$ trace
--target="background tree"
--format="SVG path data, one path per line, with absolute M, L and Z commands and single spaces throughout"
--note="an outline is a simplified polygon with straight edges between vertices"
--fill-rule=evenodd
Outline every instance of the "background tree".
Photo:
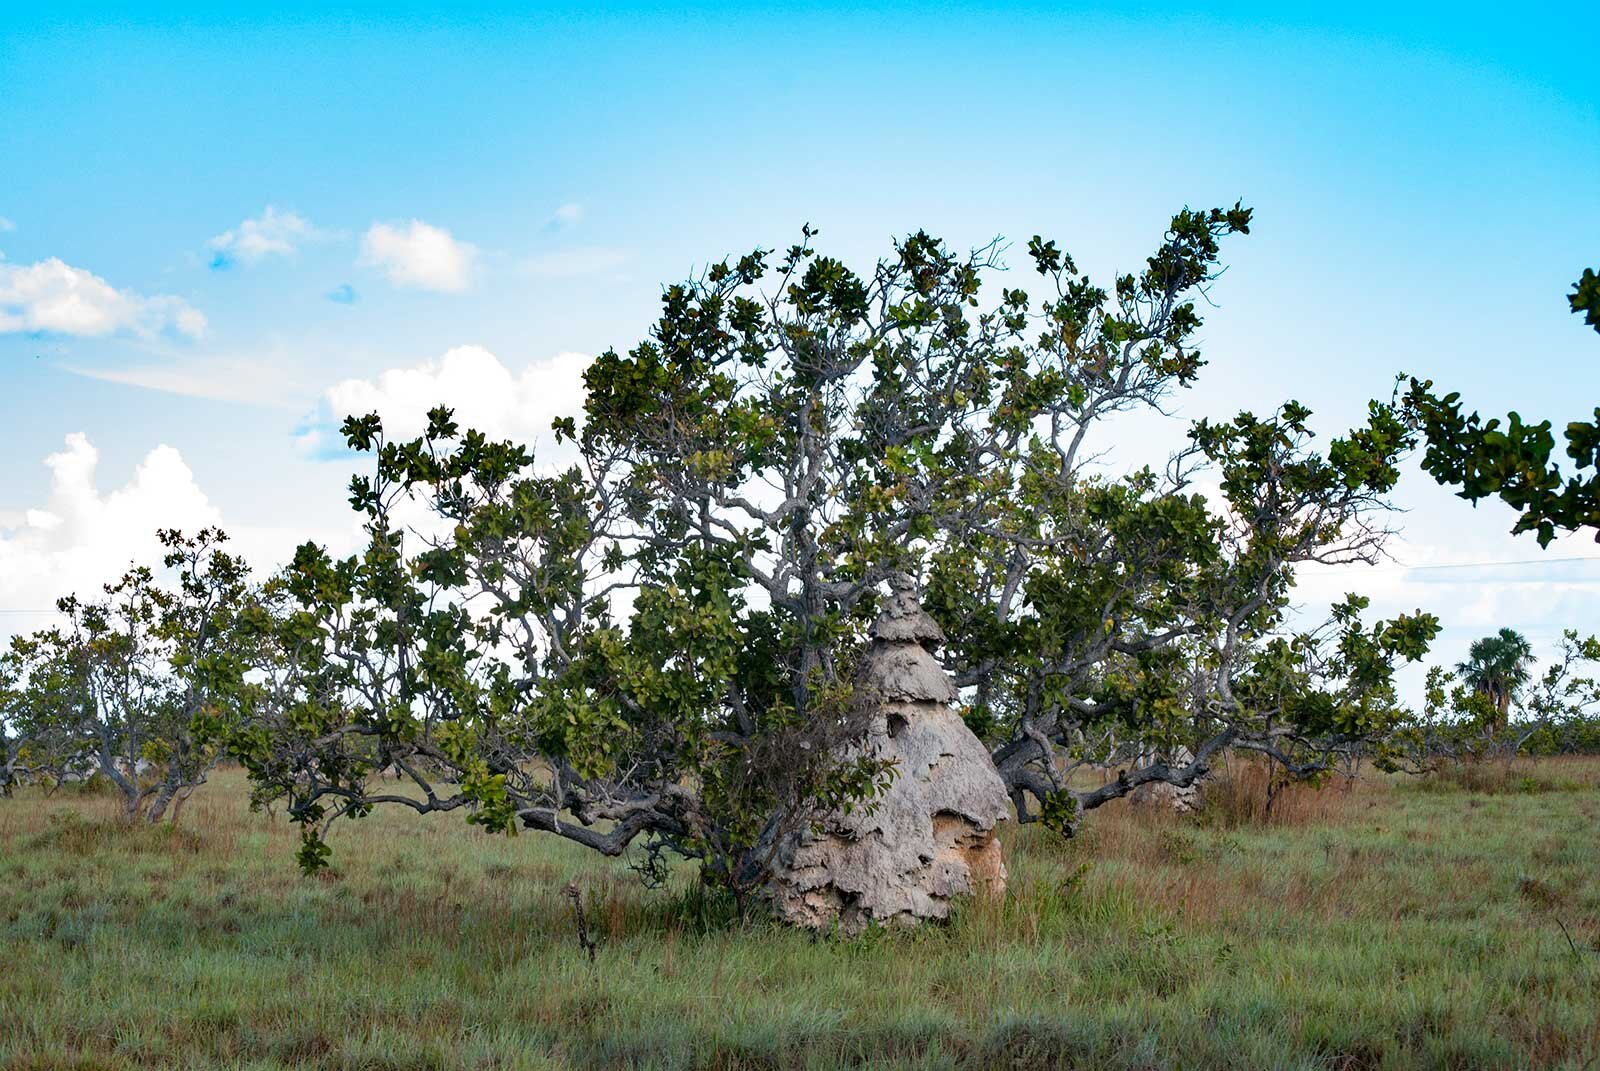
M 1600 638 L 1580 635 L 1576 630 L 1564 631 L 1558 654 L 1523 695 L 1524 723 L 1515 743 L 1517 749 L 1535 749 L 1544 753 L 1563 753 L 1600 750 L 1600 682 L 1593 674 L 1593 667 L 1600 662 Z
M 889 580 L 919 595 L 950 637 L 942 653 L 1023 814 L 1071 829 L 1082 812 L 1157 779 L 1189 784 L 1227 747 L 1250 748 L 1305 776 L 1384 735 L 1400 716 L 1391 683 L 1393 661 L 1420 656 L 1438 623 L 1421 614 L 1365 627 L 1351 598 L 1317 631 L 1283 629 L 1296 563 L 1370 559 L 1386 534 L 1379 520 L 1411 434 L 1390 407 L 1374 406 L 1361 427 L 1315 452 L 1304 406 L 1194 426 L 1191 444 L 1161 476 L 1147 469 L 1114 479 L 1095 459 L 1110 416 L 1154 407 L 1199 374 L 1197 300 L 1216 273 L 1222 238 L 1248 230 L 1248 209 L 1180 212 L 1143 270 L 1099 289 L 1054 244 L 1035 237 L 1027 250 L 1045 297 L 1006 287 L 985 307 L 983 285 L 1001 268 L 997 243 L 960 256 L 924 232 L 908 237 L 864 276 L 811 248 L 812 230 L 780 257 L 759 249 L 664 291 L 662 315 L 646 342 L 593 362 L 583 417 L 556 421 L 556 440 L 577 456 L 563 471 L 538 470 L 528 449 L 463 430 L 440 408 L 418 440 L 392 443 L 375 415 L 346 421 L 347 441 L 375 457 L 375 471 L 352 481 L 351 503 L 366 516 L 367 550 L 341 561 L 308 544 L 273 590 L 282 603 L 258 720 L 230 736 L 264 800 L 282 798 L 305 829 L 303 865 L 323 863 L 327 823 L 388 803 L 425 813 L 461 809 L 490 830 L 545 830 L 613 855 L 641 842 L 641 867 L 657 877 L 666 851 L 702 861 L 706 875 L 741 892 L 759 887 L 778 833 L 834 807 L 866 805 L 894 772 L 847 756 L 859 726 L 852 671 Z M 1178 739 L 1192 743 L 1193 761 L 1178 769 L 1156 760 L 1086 794 L 1064 782 L 1071 765 Z M 1189 487 L 1197 465 L 1220 473 L 1223 500 L 1212 504 Z M 397 768 L 411 787 L 392 792 L 375 774 Z
M 177 811 L 223 754 L 209 725 L 250 692 L 244 679 L 254 659 L 239 644 L 249 592 L 246 565 L 221 549 L 226 535 L 208 528 L 189 538 L 176 531 L 159 532 L 170 583 L 165 585 L 150 566 L 134 566 L 95 601 L 69 596 L 58 601 L 64 625 L 14 639 L 5 661 L 13 685 L 8 689 L 11 732 L 30 774 L 60 779 L 97 773 L 116 786 L 125 818 L 157 822 Z
M 19 732 L 24 695 L 19 682 L 20 669 L 9 653 L 0 653 L 0 797 L 9 797 L 17 784 L 26 778 L 30 772 L 26 764 L 26 753 Z
M 1574 629 L 1565 631 L 1557 654 L 1543 672 L 1534 676 L 1535 662 L 1524 639 L 1507 628 L 1500 633 L 1473 643 L 1471 660 L 1460 664 L 1454 675 L 1441 666 L 1430 667 L 1425 690 L 1425 702 L 1411 739 L 1412 753 L 1420 765 L 1439 758 L 1468 759 L 1498 758 L 1508 763 L 1524 750 L 1547 754 L 1600 749 L 1600 685 L 1589 668 L 1600 661 L 1600 637 L 1582 637 Z M 1507 689 L 1508 676 L 1516 681 Z
M 1502 628 L 1495 635 L 1481 638 L 1470 644 L 1467 660 L 1457 664 L 1456 674 L 1476 691 L 1485 696 L 1495 711 L 1495 729 L 1505 729 L 1511 703 L 1518 691 L 1529 679 L 1534 661 L 1531 645 L 1521 634 L 1510 628 Z

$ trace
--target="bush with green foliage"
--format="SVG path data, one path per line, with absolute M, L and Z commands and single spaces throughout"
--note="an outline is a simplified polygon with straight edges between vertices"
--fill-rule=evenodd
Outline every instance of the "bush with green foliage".
M 1478 760 L 1492 758 L 1509 759 L 1519 754 L 1545 755 L 1587 753 L 1600 750 L 1600 681 L 1590 675 L 1590 667 L 1600 660 L 1600 638 L 1566 630 L 1558 652 L 1543 673 L 1535 677 L 1527 641 L 1508 628 L 1472 644 L 1472 656 L 1452 672 L 1440 666 L 1430 667 L 1425 690 L 1425 704 L 1410 732 L 1414 757 L 1421 763 L 1439 759 Z
M 176 815 L 188 797 L 222 756 L 220 726 L 240 724 L 250 693 L 247 677 L 256 660 L 250 641 L 251 595 L 246 564 L 222 549 L 226 535 L 207 528 L 190 538 L 175 530 L 159 533 L 165 550 L 162 574 L 147 566 L 134 566 L 96 600 L 67 595 L 57 602 L 65 624 L 14 639 L 0 661 L 0 737 L 5 763 L 2 787 L 23 779 L 53 782 L 99 776 L 117 789 L 125 818 L 157 822 Z

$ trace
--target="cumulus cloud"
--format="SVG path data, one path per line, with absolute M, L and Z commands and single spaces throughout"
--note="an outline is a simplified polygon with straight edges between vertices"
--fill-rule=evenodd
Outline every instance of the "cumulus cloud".
M 27 266 L 0 264 L 0 332 L 38 332 L 82 336 L 102 336 L 124 331 L 147 336 L 169 331 L 198 338 L 206 329 L 206 317 L 177 296 L 144 296 L 130 290 L 120 290 L 87 270 L 73 267 L 54 257 Z
M 53 609 L 56 598 L 71 593 L 94 597 L 103 585 L 117 580 L 133 562 L 159 566 L 162 551 L 154 533 L 161 528 L 178 528 L 190 533 L 206 526 L 221 526 L 230 534 L 232 550 L 244 557 L 261 576 L 286 563 L 296 545 L 309 538 L 342 555 L 358 547 L 363 534 L 353 513 L 340 525 L 316 524 L 301 516 L 282 526 L 229 524 L 201 487 L 177 448 L 160 444 L 144 455 L 127 484 L 103 493 L 96 477 L 100 454 L 85 433 L 68 434 L 63 449 L 43 460 L 50 473 L 50 489 L 44 505 L 0 517 L 0 609 L 0 637 L 52 626 L 59 620 Z
M 374 223 L 363 237 L 360 264 L 378 268 L 397 286 L 453 293 L 466 290 L 471 283 L 478 252 L 475 246 L 456 239 L 446 230 L 415 219 L 405 224 Z
M 0 604 L 9 610 L 48 611 L 59 596 L 69 593 L 96 594 L 100 586 L 119 577 L 131 561 L 158 562 L 157 528 L 177 527 L 189 530 L 220 523 L 220 514 L 197 485 L 192 472 L 174 447 L 159 445 L 144 457 L 127 485 L 102 495 L 94 479 L 100 454 L 82 432 L 66 437 L 65 449 L 44 459 L 51 472 L 51 490 L 44 508 L 28 509 L 10 530 L 0 530 Z M 54 618 L 49 614 L 8 614 L 0 625 L 18 632 L 47 626 Z
M 213 253 L 212 267 L 224 268 L 236 263 L 252 264 L 271 256 L 287 256 L 293 254 L 303 242 L 318 238 L 322 233 L 294 211 L 281 211 L 269 204 L 258 218 L 244 220 L 235 227 L 212 238 L 206 245 Z
M 582 375 L 592 358 L 579 353 L 563 353 L 514 373 L 493 354 L 480 346 L 461 346 L 450 349 L 441 358 L 413 367 L 388 370 L 371 379 L 349 379 L 326 391 L 325 402 L 335 423 L 347 416 L 376 412 L 383 418 L 386 431 L 394 437 L 413 437 L 425 430 L 429 408 L 442 404 L 454 409 L 457 423 L 496 438 L 509 438 L 532 444 L 551 444 L 550 424 L 556 416 L 581 418 L 584 393 Z M 314 432 L 301 436 L 303 446 L 328 446 Z

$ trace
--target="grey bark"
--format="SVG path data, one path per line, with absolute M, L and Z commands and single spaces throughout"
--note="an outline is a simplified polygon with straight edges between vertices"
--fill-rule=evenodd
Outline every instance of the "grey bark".
M 1183 785 L 1165 781 L 1148 782 L 1135 788 L 1128 798 L 1131 805 L 1142 807 L 1165 808 L 1182 815 L 1200 810 L 1204 802 L 1203 789 L 1205 778 L 1201 777 Z M 1186 767 L 1194 761 L 1194 756 L 1188 747 L 1180 745 L 1171 754 L 1165 755 L 1150 751 L 1140 756 L 1135 764 L 1143 766 L 1158 760 L 1174 767 Z

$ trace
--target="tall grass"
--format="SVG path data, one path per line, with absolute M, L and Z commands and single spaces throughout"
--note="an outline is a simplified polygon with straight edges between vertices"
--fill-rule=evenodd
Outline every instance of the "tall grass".
M 1001 902 L 968 904 L 949 924 L 841 941 L 739 920 L 683 873 L 669 890 L 646 892 L 626 867 L 543 837 L 494 838 L 456 822 L 378 813 L 339 832 L 333 873 L 307 880 L 293 870 L 294 832 L 284 821 L 248 812 L 243 781 L 225 771 L 194 798 L 179 828 L 121 827 L 112 801 L 75 795 L 27 796 L 0 807 L 0 1066 L 8 1068 L 675 1068 L 970 1067 L 1223 1068 L 1600 1067 L 1600 762 L 1534 769 L 1534 775 L 1579 785 L 1568 791 L 1487 793 L 1371 778 L 1313 793 L 1292 789 L 1256 814 L 1248 769 L 1233 784 L 1239 798 L 1192 820 L 1115 805 L 1096 811 L 1079 839 L 1064 842 L 1034 827 L 1006 831 L 1011 890 Z M 577 881 L 598 947 L 593 965 L 578 945 L 567 883 Z
M 1440 762 L 1418 785 L 1427 791 L 1463 791 L 1486 794 L 1592 790 L 1600 787 L 1600 761 L 1590 757 L 1568 756 L 1533 758 L 1512 756 L 1507 758 L 1473 759 Z
M 1303 825 L 1332 822 L 1347 807 L 1349 795 L 1363 783 L 1361 777 L 1338 771 L 1328 772 L 1320 783 L 1292 780 L 1275 764 L 1259 758 L 1232 756 L 1204 782 L 1205 819 L 1226 826 Z

